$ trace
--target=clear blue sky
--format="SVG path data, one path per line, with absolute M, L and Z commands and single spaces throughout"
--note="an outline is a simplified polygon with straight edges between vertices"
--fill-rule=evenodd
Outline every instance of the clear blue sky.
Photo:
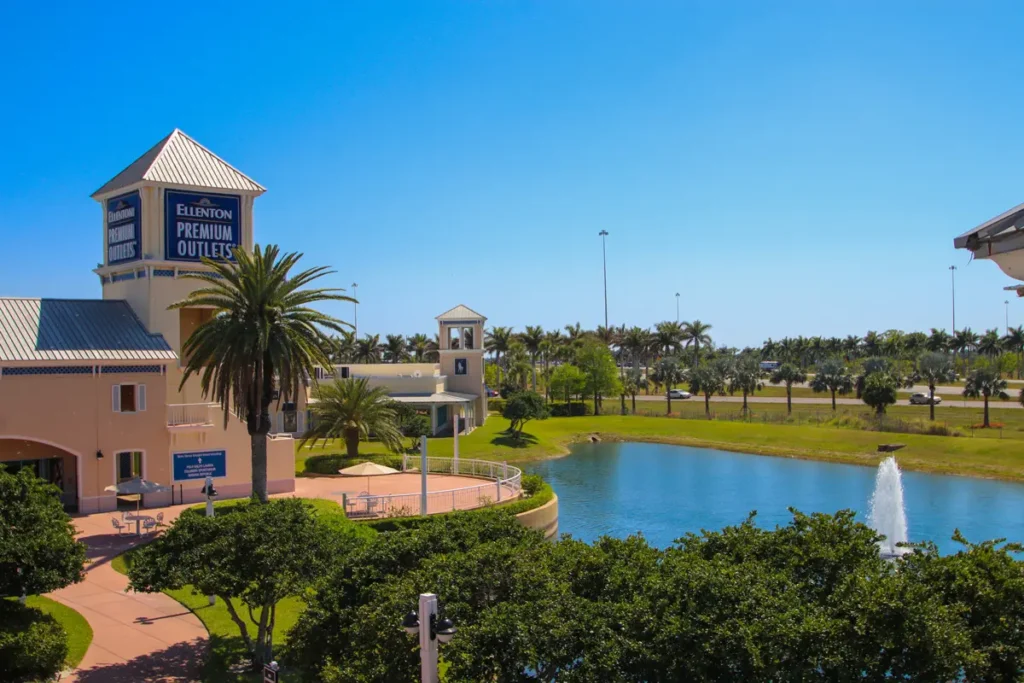
M 461 301 L 489 316 L 491 325 L 594 326 L 602 322 L 600 229 L 607 229 L 610 321 L 644 326 L 675 317 L 675 291 L 682 293 L 682 318 L 710 321 L 716 341 L 742 346 L 773 337 L 951 326 L 949 264 L 957 264 L 957 326 L 1002 327 L 1005 277 L 992 262 L 967 263 L 967 253 L 952 249 L 952 237 L 1024 200 L 1024 94 L 1019 87 L 1024 69 L 1024 8 L 1013 2 L 695 2 L 509 1 L 343 2 L 300 11 L 300 4 L 254 0 L 229 7 L 206 3 L 105 3 L 101 14 L 84 3 L 8 3 L 0 13 L 0 127 L 0 232 L 3 248 L 0 295 L 98 298 L 101 289 L 91 270 L 102 257 L 100 210 L 88 195 L 176 126 L 269 188 L 256 205 L 257 239 L 307 253 L 306 262 L 336 267 L 335 286 L 359 282 L 361 332 L 434 332 L 433 316 Z M 1024 323 L 1024 301 L 1010 301 L 1010 324 Z M 349 318 L 351 306 L 331 310 Z

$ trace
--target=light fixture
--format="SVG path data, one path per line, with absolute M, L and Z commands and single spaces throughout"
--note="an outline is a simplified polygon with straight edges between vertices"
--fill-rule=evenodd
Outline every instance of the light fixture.
M 447 617 L 440 620 L 436 625 L 436 638 L 442 643 L 446 643 L 450 642 L 456 633 L 457 630 L 452 621 Z
M 96 457 L 98 460 L 104 458 L 104 455 L 102 451 L 101 450 L 97 450 L 96 453 Z
M 214 497 L 218 495 L 218 493 L 214 487 L 211 478 L 207 478 L 206 482 L 202 488 L 201 491 L 202 494 L 208 497 Z
M 402 625 L 403 629 L 410 635 L 414 636 L 418 634 L 420 626 L 418 616 L 416 611 L 411 611 L 403 618 Z

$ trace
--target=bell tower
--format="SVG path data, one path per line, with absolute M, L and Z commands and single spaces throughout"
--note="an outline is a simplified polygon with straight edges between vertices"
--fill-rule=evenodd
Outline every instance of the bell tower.
M 487 398 L 484 383 L 484 329 L 486 317 L 461 304 L 436 317 L 439 327 L 439 350 L 441 374 L 447 377 L 447 387 L 452 391 L 476 396 L 474 403 L 475 425 L 483 424 L 487 415 Z

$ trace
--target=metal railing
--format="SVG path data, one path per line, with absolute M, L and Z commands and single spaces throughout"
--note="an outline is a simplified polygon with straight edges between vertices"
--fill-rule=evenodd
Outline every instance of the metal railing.
M 349 517 L 398 517 L 431 514 L 484 507 L 514 499 L 522 494 L 522 470 L 504 463 L 460 458 L 456 464 L 455 458 L 427 457 L 427 473 L 488 479 L 487 483 L 437 491 L 428 491 L 425 504 L 421 493 L 373 495 L 357 495 L 343 494 L 343 505 Z M 420 472 L 420 457 L 403 455 L 402 472 Z
M 194 426 L 208 426 L 213 424 L 210 415 L 210 403 L 196 403 L 194 404 L 167 404 L 167 425 L 171 427 Z

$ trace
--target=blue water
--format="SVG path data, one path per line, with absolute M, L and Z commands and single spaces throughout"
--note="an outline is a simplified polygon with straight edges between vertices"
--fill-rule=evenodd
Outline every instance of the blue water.
M 744 454 L 680 446 L 634 443 L 578 444 L 568 457 L 529 464 L 525 470 L 545 477 L 559 495 L 559 531 L 590 542 L 602 535 L 621 537 L 641 531 L 651 543 L 662 548 L 686 533 L 741 523 L 752 509 L 758 511 L 757 524 L 768 528 L 789 523 L 788 506 L 807 513 L 853 509 L 865 523 L 874 486 L 875 468 Z M 903 480 L 910 541 L 934 540 L 945 554 L 960 547 L 949 539 L 958 527 L 973 542 L 998 538 L 1024 542 L 1024 485 L 982 479 L 903 472 Z

